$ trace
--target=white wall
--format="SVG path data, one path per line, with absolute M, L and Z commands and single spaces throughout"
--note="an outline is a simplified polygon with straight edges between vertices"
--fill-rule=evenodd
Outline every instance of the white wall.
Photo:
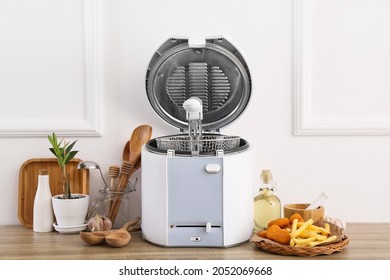
M 327 1 L 261 1 L 253 0 L 239 1 L 205 0 L 191 1 L 169 0 L 164 1 L 34 0 L 0 0 L 0 193 L 0 225 L 17 224 L 18 171 L 22 163 L 29 158 L 51 157 L 45 135 L 52 131 L 58 131 L 71 140 L 78 139 L 79 158 L 97 161 L 106 175 L 110 164 L 120 164 L 123 146 L 136 126 L 147 123 L 153 127 L 154 136 L 172 134 L 178 131 L 162 121 L 149 106 L 144 87 L 146 68 L 153 54 L 162 42 L 172 36 L 185 36 L 196 42 L 206 36 L 221 35 L 229 39 L 243 54 L 250 68 L 253 86 L 252 97 L 248 108 L 237 121 L 222 129 L 223 134 L 240 135 L 250 142 L 254 156 L 254 186 L 256 190 L 261 169 L 271 169 L 279 186 L 278 193 L 283 203 L 311 202 L 322 190 L 328 192 L 331 197 L 326 203 L 326 214 L 350 222 L 389 222 L 390 169 L 390 99 L 388 78 L 390 69 L 390 6 L 386 0 L 364 1 L 341 0 Z M 95 198 L 101 185 L 98 173 L 91 171 L 91 197 Z M 132 194 L 133 214 L 139 214 L 140 191 Z

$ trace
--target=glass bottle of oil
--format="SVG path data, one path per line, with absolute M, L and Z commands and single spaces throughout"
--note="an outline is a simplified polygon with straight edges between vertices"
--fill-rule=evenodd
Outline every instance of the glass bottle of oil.
M 259 192 L 260 192 L 254 199 L 254 214 L 255 226 L 254 231 L 257 232 L 263 230 L 267 228 L 270 221 L 281 217 L 281 204 L 279 198 L 275 194 L 276 188 L 276 184 L 273 178 L 272 174 L 270 170 L 262 170 L 261 177 L 261 186 Z

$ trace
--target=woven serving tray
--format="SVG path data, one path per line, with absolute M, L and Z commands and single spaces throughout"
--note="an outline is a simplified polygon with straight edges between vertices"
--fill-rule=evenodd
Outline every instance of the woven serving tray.
M 49 183 L 52 196 L 63 193 L 62 186 L 61 171 L 56 158 L 33 158 L 24 162 L 20 168 L 19 175 L 18 204 L 18 218 L 21 224 L 29 228 L 33 228 L 33 208 L 35 196 L 37 189 L 38 177 L 40 169 L 46 169 L 49 173 Z M 80 170 L 76 168 L 81 159 L 75 158 L 68 163 L 69 167 L 69 172 L 71 184 L 71 193 L 89 194 L 89 173 L 87 169 Z
M 252 242 L 256 244 L 256 246 L 262 250 L 267 252 L 281 255 L 285 255 L 307 257 L 311 257 L 319 255 L 327 255 L 342 251 L 349 243 L 348 237 L 344 234 L 344 230 L 336 225 L 329 223 L 331 228 L 331 233 L 336 235 L 337 239 L 332 243 L 311 247 L 292 247 L 287 245 L 283 245 L 268 239 L 255 235 L 251 239 Z M 320 223 L 323 221 L 319 221 Z

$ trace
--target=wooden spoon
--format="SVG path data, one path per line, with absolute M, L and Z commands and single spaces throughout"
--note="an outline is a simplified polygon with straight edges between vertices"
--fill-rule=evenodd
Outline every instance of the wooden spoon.
M 105 241 L 105 237 L 116 231 L 117 230 L 112 229 L 111 230 L 101 231 L 88 232 L 86 231 L 81 231 L 80 234 L 81 239 L 86 243 L 90 245 L 97 245 L 102 243 Z M 140 226 L 133 226 L 135 225 L 139 222 L 140 218 L 141 217 L 137 217 L 135 220 L 131 221 L 128 222 L 128 226 L 126 227 L 129 232 L 139 231 L 140 230 Z
M 134 221 L 130 221 L 125 224 L 118 230 L 110 234 L 105 237 L 105 240 L 110 246 L 118 248 L 118 247 L 122 247 L 126 245 L 130 242 L 131 238 L 131 236 L 127 229 L 131 226 L 135 225 L 136 224 L 140 221 L 140 217 L 137 217 Z
M 123 161 L 127 161 L 133 164 L 133 168 L 132 169 L 131 174 L 140 168 L 141 164 L 141 151 L 142 145 L 147 143 L 151 139 L 152 133 L 152 128 L 148 125 L 141 125 L 134 130 L 131 136 L 130 140 L 127 141 L 124 147 L 122 157 Z
M 141 157 L 138 158 L 140 159 L 138 159 L 130 173 L 130 176 L 141 167 Z
M 141 125 L 136 128 L 133 132 L 130 139 L 129 148 L 130 155 L 128 160 L 131 164 L 133 168 L 134 170 L 134 166 L 141 156 L 141 150 L 142 146 L 148 142 L 151 138 L 152 134 L 152 130 L 151 126 L 147 125 Z
M 124 160 L 122 166 L 119 182 L 117 188 L 117 192 L 124 192 L 127 186 L 128 181 L 130 177 L 135 171 L 138 163 L 138 169 L 141 163 L 141 150 L 142 146 L 148 142 L 151 138 L 152 134 L 152 127 L 148 125 L 141 125 L 133 130 L 127 149 L 127 144 L 124 149 L 123 158 L 127 158 L 127 150 L 128 148 L 129 152 L 128 160 Z M 113 203 L 110 208 L 109 213 L 110 213 L 109 217 L 111 221 L 115 221 L 115 219 L 121 203 L 121 197 L 119 196 L 114 199 Z
M 97 231 L 91 232 L 81 231 L 80 234 L 81 239 L 86 243 L 90 245 L 97 245 L 102 243 L 105 241 L 105 237 L 114 232 L 116 230 L 109 230 L 105 231 Z
M 129 161 L 130 159 L 130 140 L 128 140 L 125 145 L 123 151 L 123 155 L 122 157 L 123 161 Z M 139 157 L 139 158 L 132 169 L 131 174 L 132 174 L 141 167 L 141 157 Z
M 122 157 L 123 161 L 129 161 L 130 157 L 130 140 L 128 140 L 125 145 L 123 151 Z

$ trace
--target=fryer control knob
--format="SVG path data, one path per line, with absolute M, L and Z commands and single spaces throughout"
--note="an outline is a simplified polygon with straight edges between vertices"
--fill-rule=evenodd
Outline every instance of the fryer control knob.
M 218 164 L 207 164 L 205 168 L 207 173 L 215 174 L 220 172 L 221 170 L 221 166 Z
M 208 222 L 206 224 L 206 231 L 207 233 L 211 232 L 211 224 L 212 223 Z

